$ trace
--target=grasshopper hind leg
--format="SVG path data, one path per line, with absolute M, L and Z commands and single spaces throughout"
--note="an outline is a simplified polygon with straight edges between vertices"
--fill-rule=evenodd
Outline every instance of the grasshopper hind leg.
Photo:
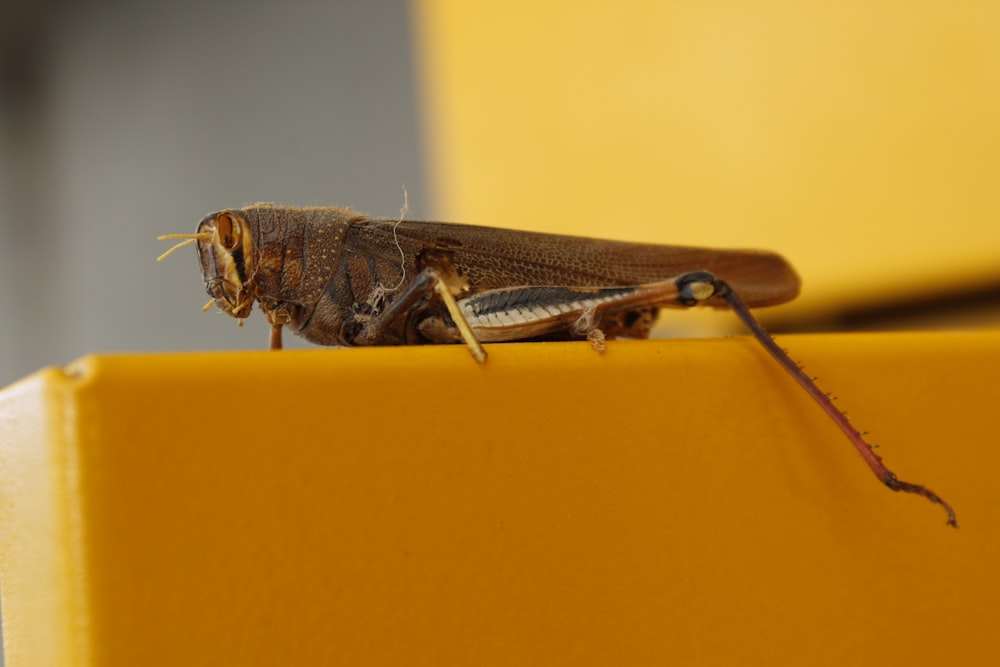
M 919 495 L 943 508 L 947 516 L 947 525 L 958 528 L 956 516 L 951 506 L 932 490 L 922 485 L 901 480 L 884 463 L 871 444 L 863 438 L 863 434 L 850 423 L 844 413 L 834 405 L 829 395 L 818 388 L 814 381 L 774 340 L 752 314 L 740 296 L 724 281 L 706 272 L 694 272 L 677 278 L 677 282 L 682 303 L 693 306 L 711 299 L 721 299 L 728 304 L 754 337 L 815 401 L 846 436 L 878 479 L 891 490 Z

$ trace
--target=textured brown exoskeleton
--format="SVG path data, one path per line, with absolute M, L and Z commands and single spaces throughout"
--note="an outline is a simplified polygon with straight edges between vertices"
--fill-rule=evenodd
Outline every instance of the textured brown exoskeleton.
M 298 208 L 260 204 L 211 214 L 202 220 L 195 234 L 174 234 L 161 237 L 186 239 L 161 257 L 184 245 L 196 242 L 206 289 L 220 309 L 242 321 L 257 301 L 271 326 L 271 348 L 280 349 L 283 326 L 319 345 L 391 345 L 465 342 L 478 362 L 486 361 L 482 342 L 587 339 L 600 350 L 606 337 L 646 338 L 660 307 L 689 307 L 697 305 L 732 309 L 769 353 L 794 377 L 846 434 L 878 478 L 892 490 L 915 493 L 943 506 L 951 526 L 958 526 L 952 508 L 928 488 L 899 480 L 832 402 L 760 326 L 747 308 L 773 305 L 793 299 L 799 293 L 799 277 L 781 256 L 767 251 L 710 249 L 631 243 L 463 225 L 373 218 L 338 208 Z

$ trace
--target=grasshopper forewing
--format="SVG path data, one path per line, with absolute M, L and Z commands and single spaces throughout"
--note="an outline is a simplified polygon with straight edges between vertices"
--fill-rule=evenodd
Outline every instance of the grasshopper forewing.
M 786 369 L 842 430 L 880 481 L 891 489 L 920 495 L 946 509 L 948 525 L 958 527 L 953 509 L 929 488 L 899 480 L 830 400 L 756 321 L 748 308 L 774 305 L 793 299 L 799 292 L 799 277 L 779 254 L 755 250 L 724 250 L 632 243 L 445 223 L 374 218 L 334 207 L 298 208 L 261 204 L 223 211 L 204 217 L 194 234 L 171 234 L 159 238 L 184 239 L 159 258 L 186 244 L 196 243 L 206 290 L 218 308 L 242 321 L 257 302 L 271 326 L 271 348 L 280 349 L 283 327 L 319 345 L 379 345 L 465 343 L 479 362 L 487 360 L 482 342 L 589 339 L 599 349 L 607 337 L 647 338 L 660 308 L 703 306 L 732 309 L 766 350 Z

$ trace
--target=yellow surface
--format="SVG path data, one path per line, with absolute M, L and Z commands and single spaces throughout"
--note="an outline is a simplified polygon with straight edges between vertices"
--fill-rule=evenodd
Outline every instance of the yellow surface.
M 421 0 L 415 3 L 427 140 L 438 217 L 455 221 L 685 245 L 768 248 L 785 254 L 803 275 L 802 299 L 767 315 L 785 321 L 847 307 L 857 308 L 1000 283 L 1000 197 L 996 197 L 1000 151 L 1000 3 L 971 0 L 849 0 L 845 2 L 578 1 L 481 3 L 456 0 Z
M 48 369 L 0 392 L 0 580 L 7 666 L 27 665 L 522 664 L 979 664 L 995 651 L 995 610 L 1000 599 L 1000 500 L 994 407 L 1000 402 L 1000 334 L 785 336 L 781 340 L 880 444 L 887 463 L 905 479 L 928 484 L 954 504 L 963 528 L 948 529 L 939 507 L 882 488 L 840 434 L 787 376 L 749 339 L 611 342 L 603 356 L 584 343 L 491 345 L 487 364 L 477 365 L 461 347 L 90 357 L 63 371 Z

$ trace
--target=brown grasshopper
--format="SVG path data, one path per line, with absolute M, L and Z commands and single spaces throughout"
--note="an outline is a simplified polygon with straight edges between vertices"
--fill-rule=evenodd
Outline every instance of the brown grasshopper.
M 928 488 L 898 479 L 847 419 L 753 317 L 748 308 L 779 304 L 797 297 L 800 279 L 788 263 L 776 253 L 752 250 L 725 250 L 631 243 L 445 223 L 374 218 L 346 210 L 326 207 L 300 208 L 258 204 L 214 213 L 202 219 L 195 234 L 170 234 L 159 239 L 185 239 L 159 257 L 196 242 L 206 289 L 218 309 L 243 321 L 257 301 L 271 326 L 270 347 L 279 350 L 284 326 L 313 343 L 342 346 L 465 343 L 479 363 L 487 360 L 483 342 L 586 339 L 601 350 L 607 337 L 647 338 L 661 307 L 707 306 L 732 309 L 757 340 L 790 373 L 847 436 L 880 481 L 893 490 L 917 494 L 945 508 L 948 526 L 958 527 L 952 507 Z

